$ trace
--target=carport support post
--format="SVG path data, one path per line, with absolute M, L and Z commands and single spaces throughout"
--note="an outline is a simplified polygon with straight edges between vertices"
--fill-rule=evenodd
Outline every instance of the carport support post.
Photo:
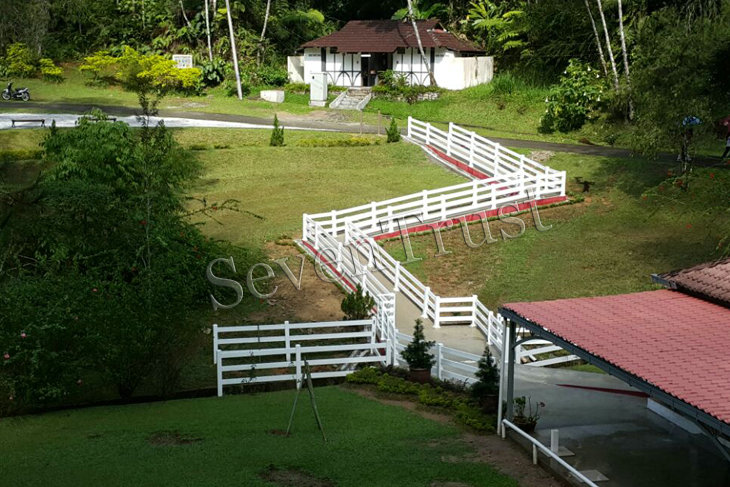
M 510 320 L 509 324 L 508 343 L 506 348 L 507 352 L 507 378 L 506 397 L 505 399 L 507 404 L 505 418 L 511 421 L 513 420 L 514 392 L 514 381 L 515 359 L 516 327 L 514 322 Z
M 506 346 L 508 342 L 508 328 L 506 324 L 502 322 L 502 352 L 500 358 L 500 365 L 499 369 L 500 373 L 499 380 L 498 408 L 497 421 L 497 434 L 502 433 L 503 438 L 505 437 L 504 432 L 504 428 L 502 422 L 504 411 L 503 405 L 505 393 L 504 393 L 506 377 L 506 370 L 505 366 L 507 357 Z

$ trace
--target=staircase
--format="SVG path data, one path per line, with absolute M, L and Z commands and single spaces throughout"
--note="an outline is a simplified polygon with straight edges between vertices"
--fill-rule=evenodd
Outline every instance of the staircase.
M 369 87 L 358 87 L 356 88 L 349 88 L 341 94 L 330 104 L 330 108 L 346 110 L 362 110 L 370 100 L 372 96 L 371 91 Z

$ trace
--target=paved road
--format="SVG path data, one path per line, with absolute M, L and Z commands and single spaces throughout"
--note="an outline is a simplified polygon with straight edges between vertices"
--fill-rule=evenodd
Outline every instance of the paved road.
M 575 153 L 590 156 L 629 158 L 634 156 L 631 150 L 626 149 L 584 144 L 574 144 L 558 143 L 489 136 L 491 140 L 509 147 L 560 152 Z M 94 108 L 99 108 L 111 115 L 122 116 L 133 116 L 139 113 L 139 108 L 124 106 L 63 103 L 43 103 L 30 101 L 22 104 L 18 103 L 0 105 L 0 110 L 5 107 L 16 109 L 26 108 L 39 109 L 62 113 L 84 113 Z M 179 110 L 163 109 L 158 113 L 162 118 L 181 118 L 195 120 L 215 121 L 270 126 L 273 122 L 273 118 L 257 117 L 245 115 L 213 113 Z M 358 122 L 332 122 L 312 120 L 288 120 L 285 125 L 291 128 L 314 129 L 321 129 L 352 133 L 376 133 L 377 127 L 365 124 L 362 128 Z M 720 163 L 720 158 L 697 157 L 695 163 L 705 165 L 714 165 Z M 669 163 L 676 161 L 676 154 L 664 153 L 658 156 L 658 160 Z

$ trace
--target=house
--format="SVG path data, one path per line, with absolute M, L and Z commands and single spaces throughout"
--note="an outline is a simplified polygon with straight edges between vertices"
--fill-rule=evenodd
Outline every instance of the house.
M 389 69 L 402 74 L 410 85 L 430 85 L 429 74 L 420 54 L 412 22 L 397 20 L 357 20 L 348 22 L 341 30 L 300 45 L 301 55 L 288 57 L 288 69 L 291 82 L 308 83 L 314 73 L 327 73 L 330 85 L 350 87 L 372 86 L 378 83 L 380 73 Z M 420 20 L 416 22 L 424 51 L 433 67 L 436 84 L 440 87 L 455 90 L 489 82 L 493 75 L 493 58 L 485 56 L 483 51 L 473 44 L 458 37 L 442 28 L 438 20 Z

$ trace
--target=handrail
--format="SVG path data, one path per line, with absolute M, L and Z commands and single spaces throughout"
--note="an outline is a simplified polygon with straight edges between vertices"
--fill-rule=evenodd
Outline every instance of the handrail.
M 537 457 L 535 449 L 539 449 L 556 461 L 565 468 L 580 481 L 585 483 L 591 487 L 599 487 L 579 471 L 565 461 L 549 448 L 544 445 L 534 438 L 506 419 L 502 419 L 502 438 L 506 438 L 506 431 L 504 427 L 507 426 L 518 434 L 532 443 L 533 447 L 533 463 L 537 463 Z

